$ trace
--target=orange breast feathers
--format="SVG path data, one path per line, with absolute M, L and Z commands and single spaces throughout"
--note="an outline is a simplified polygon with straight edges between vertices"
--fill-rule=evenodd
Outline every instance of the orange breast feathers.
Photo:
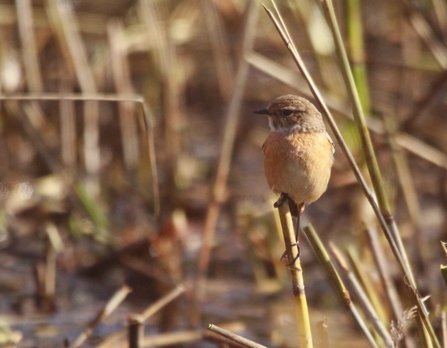
M 298 204 L 303 203 L 311 203 L 315 201 L 323 194 L 327 187 L 333 162 L 333 146 L 329 137 L 326 132 L 314 133 L 292 133 L 270 132 L 263 146 L 264 156 L 264 165 L 265 175 L 269 186 L 276 194 L 285 193 Z

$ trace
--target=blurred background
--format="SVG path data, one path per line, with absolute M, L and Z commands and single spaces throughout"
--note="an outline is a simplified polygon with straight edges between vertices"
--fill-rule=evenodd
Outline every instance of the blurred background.
M 0 1 L 0 88 L 2 97 L 17 96 L 14 100 L 3 98 L 0 105 L 0 346 L 51 347 L 71 344 L 124 283 L 132 289 L 124 301 L 92 331 L 84 346 L 128 346 L 124 331 L 129 315 L 139 313 L 182 283 L 186 291 L 145 322 L 146 346 L 216 346 L 200 332 L 209 323 L 223 325 L 266 346 L 296 347 L 297 334 L 288 272 L 280 258 L 284 250 L 272 206 L 274 201 L 263 175 L 261 146 L 268 132 L 268 120 L 251 112 L 281 94 L 297 94 L 313 100 L 306 84 L 259 1 L 237 0 L 46 0 Z M 441 316 L 446 291 L 438 267 L 444 260 L 439 241 L 446 238 L 447 176 L 447 129 L 445 96 L 447 92 L 447 5 L 443 0 L 388 1 L 334 0 L 334 4 L 395 217 L 415 271 L 421 294 L 433 296 L 426 302 L 436 319 Z M 377 223 L 338 145 L 328 190 L 319 201 L 307 207 L 301 224 L 312 223 L 325 243 L 334 242 L 357 268 L 365 288 L 374 289 L 376 306 L 385 295 L 364 229 L 378 231 Z M 278 6 L 296 44 L 360 167 L 368 179 L 357 129 L 353 121 L 331 34 L 317 0 L 278 1 Z M 336 295 L 304 237 L 300 251 L 313 324 L 326 318 L 332 347 L 362 347 L 368 345 Z M 400 294 L 406 291 L 386 243 L 381 239 L 390 276 Z M 388 328 L 393 317 L 385 307 L 382 318 Z M 197 334 L 180 338 L 179 333 Z

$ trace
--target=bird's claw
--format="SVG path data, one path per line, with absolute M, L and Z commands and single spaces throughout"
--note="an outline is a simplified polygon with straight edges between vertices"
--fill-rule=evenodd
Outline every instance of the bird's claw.
M 291 245 L 291 247 L 296 246 L 298 248 L 298 252 L 296 257 L 290 262 L 289 263 L 287 266 L 290 267 L 300 258 L 300 247 L 298 243 L 294 243 L 296 244 Z M 281 262 L 284 258 L 288 258 L 287 251 L 284 251 L 283 255 L 282 255 L 280 260 Z M 298 270 L 301 270 L 297 268 L 295 268 Z
M 278 208 L 281 207 L 288 198 L 287 194 L 283 193 L 282 192 L 279 198 L 274 204 L 274 208 Z

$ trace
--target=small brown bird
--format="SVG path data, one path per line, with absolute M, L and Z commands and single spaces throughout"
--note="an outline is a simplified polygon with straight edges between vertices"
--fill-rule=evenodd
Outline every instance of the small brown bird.
M 275 203 L 275 207 L 281 206 L 287 198 L 291 207 L 292 215 L 299 217 L 302 213 L 306 204 L 314 202 L 326 191 L 333 162 L 334 145 L 326 130 L 321 114 L 312 103 L 305 99 L 294 95 L 284 95 L 275 99 L 264 109 L 254 111 L 255 113 L 267 115 L 269 119 L 270 132 L 263 146 L 265 175 L 269 186 L 276 193 L 281 194 L 279 200 Z

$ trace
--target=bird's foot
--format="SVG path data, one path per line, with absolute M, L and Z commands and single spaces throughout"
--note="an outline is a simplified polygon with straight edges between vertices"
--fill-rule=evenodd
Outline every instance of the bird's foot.
M 289 267 L 293 266 L 296 261 L 300 258 L 300 248 L 299 243 L 295 243 L 290 246 L 292 247 L 296 246 L 298 248 L 298 252 L 296 256 L 295 256 L 291 262 L 289 262 L 287 266 Z M 285 258 L 289 258 L 287 254 L 287 250 L 285 251 L 284 251 L 283 255 L 282 255 L 280 260 L 283 260 Z M 295 268 L 298 270 L 300 270 L 301 269 Z
M 281 193 L 279 199 L 275 202 L 273 206 L 275 207 L 273 208 L 278 208 L 282 206 L 287 199 L 289 198 L 287 194 L 283 193 Z

